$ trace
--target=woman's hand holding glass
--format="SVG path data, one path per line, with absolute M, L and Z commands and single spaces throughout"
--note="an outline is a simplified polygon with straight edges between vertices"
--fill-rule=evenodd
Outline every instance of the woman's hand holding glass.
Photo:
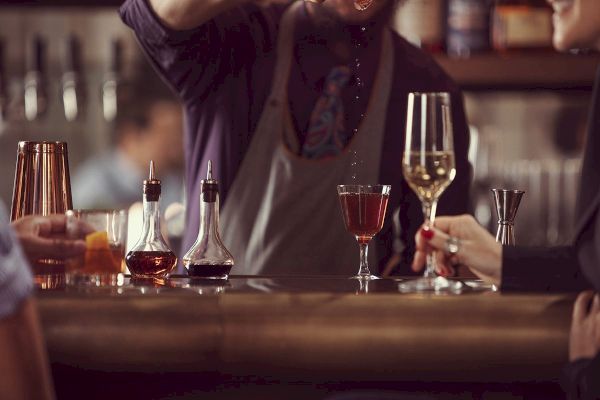
M 569 347 L 569 360 L 572 362 L 581 359 L 590 359 L 595 357 L 600 351 L 600 295 L 594 293 L 590 291 L 586 291 L 579 295 L 574 305 L 572 321 L 570 332 Z
M 415 237 L 416 245 L 416 251 L 412 265 L 413 271 L 420 271 L 425 267 L 427 254 L 434 252 L 436 259 L 436 272 L 441 275 L 453 275 L 457 265 L 463 265 L 467 267 L 477 276 L 484 281 L 496 285 L 500 285 L 502 274 L 502 247 L 470 214 L 461 216 L 443 217 L 436 218 L 434 227 L 424 225 L 417 233 Z

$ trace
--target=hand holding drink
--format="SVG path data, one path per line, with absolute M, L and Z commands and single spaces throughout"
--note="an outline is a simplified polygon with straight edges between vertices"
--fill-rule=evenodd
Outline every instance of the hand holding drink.
M 124 257 L 127 233 L 127 212 L 123 210 L 71 210 L 66 213 L 67 217 L 67 233 L 69 237 L 78 237 L 85 240 L 86 248 L 84 254 L 68 262 L 66 266 L 66 276 L 68 284 L 90 284 L 95 286 L 113 281 L 117 274 L 124 272 Z
M 66 232 L 66 216 L 62 214 L 54 214 L 46 216 L 34 215 L 25 216 L 14 221 L 11 225 L 15 232 L 27 257 L 31 263 L 35 263 L 39 259 L 48 258 L 64 260 L 73 257 L 81 256 L 84 252 L 86 247 L 82 237 L 67 237 Z M 77 226 L 82 233 L 86 228 L 82 224 Z
M 487 230 L 480 226 L 472 216 L 468 215 L 441 217 L 436 218 L 435 227 L 423 226 L 415 235 L 416 251 L 412 266 L 413 271 L 421 271 L 425 265 L 427 254 L 435 250 L 436 264 L 436 271 L 442 275 L 451 275 L 454 271 L 455 265 L 460 264 L 466 266 L 481 279 L 488 283 L 499 285 L 501 280 L 502 247 Z M 447 251 L 448 243 L 453 240 L 458 240 L 458 248 L 455 254 L 451 254 Z

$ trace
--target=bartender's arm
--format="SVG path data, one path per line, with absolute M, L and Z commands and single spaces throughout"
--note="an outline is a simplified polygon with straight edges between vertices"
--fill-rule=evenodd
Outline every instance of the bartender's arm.
M 276 30 L 277 15 L 284 7 L 271 4 L 290 0 L 126 0 L 120 8 L 120 14 L 125 24 L 133 29 L 141 46 L 156 69 L 185 103 L 204 101 L 219 91 L 228 88 L 221 83 L 233 74 L 239 76 L 242 69 L 251 67 L 259 54 L 272 51 Z M 267 2 L 269 7 L 262 7 Z
M 201 25 L 212 19 L 219 14 L 237 6 L 241 4 L 249 2 L 249 0 L 148 0 L 152 8 L 163 24 L 172 29 L 177 30 L 185 30 L 192 29 Z

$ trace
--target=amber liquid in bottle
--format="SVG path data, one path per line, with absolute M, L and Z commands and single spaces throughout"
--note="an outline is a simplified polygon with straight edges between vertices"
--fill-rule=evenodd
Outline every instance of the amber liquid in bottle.
M 155 178 L 154 167 L 153 161 L 151 162 L 149 178 L 144 181 L 143 212 L 143 225 L 141 237 L 126 256 L 125 260 L 133 279 L 159 278 L 163 278 L 172 271 L 177 262 L 177 258 L 168 246 L 161 234 L 160 221 L 159 200 L 161 192 L 161 181 Z
M 177 262 L 177 258 L 172 251 L 130 251 L 126 257 L 126 262 L 133 275 L 145 277 L 161 277 L 170 272 L 175 266 Z

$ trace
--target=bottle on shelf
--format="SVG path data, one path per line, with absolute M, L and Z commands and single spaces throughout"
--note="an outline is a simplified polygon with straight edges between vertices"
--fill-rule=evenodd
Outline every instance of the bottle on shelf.
M 177 258 L 168 246 L 161 233 L 160 226 L 160 218 L 159 203 L 161 192 L 161 181 L 155 178 L 155 169 L 153 161 L 150 161 L 150 170 L 148 179 L 143 181 L 143 225 L 141 237 L 129 252 L 126 257 L 126 263 L 134 279 L 163 278 L 172 271 L 177 262 Z
M 445 0 L 406 0 L 397 9 L 393 19 L 393 28 L 410 42 L 419 47 L 432 53 L 441 52 L 444 46 L 445 22 Z
M 493 48 L 497 50 L 522 49 L 550 49 L 552 44 L 552 10 L 544 0 L 498 0 L 493 10 L 492 25 L 492 38 Z
M 475 53 L 486 51 L 490 49 L 490 16 L 492 5 L 492 0 L 448 0 L 448 7 L 446 47 L 448 55 L 455 57 L 468 57 Z
M 227 279 L 234 264 L 233 257 L 223 244 L 219 232 L 219 200 L 218 181 L 213 179 L 212 170 L 212 164 L 210 160 L 208 163 L 208 170 L 206 179 L 201 181 L 200 210 L 200 221 L 198 237 L 193 245 L 183 257 L 183 263 L 190 277 L 204 279 Z

